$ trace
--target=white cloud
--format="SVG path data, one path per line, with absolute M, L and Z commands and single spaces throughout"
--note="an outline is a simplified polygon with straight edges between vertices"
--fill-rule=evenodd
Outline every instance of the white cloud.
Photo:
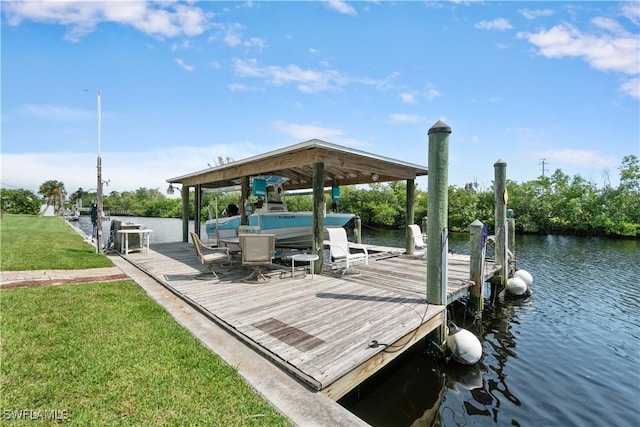
M 354 138 L 350 138 L 346 136 L 344 131 L 340 129 L 324 127 L 310 124 L 295 124 L 282 121 L 274 121 L 274 127 L 278 130 L 298 140 L 304 140 L 319 139 L 328 142 L 348 146 L 363 146 L 368 145 Z
M 263 49 L 268 46 L 267 45 L 266 41 L 262 38 L 252 37 L 245 41 L 244 41 L 243 45 L 248 48 L 254 48 Z
M 545 159 L 555 164 L 568 164 L 586 167 L 615 167 L 617 162 L 614 156 L 607 156 L 595 151 L 571 149 L 556 149 L 554 150 L 548 150 L 535 153 L 536 157 Z
M 242 39 L 240 31 L 243 27 L 239 24 L 231 24 L 226 27 L 226 33 L 223 39 L 228 46 L 233 47 L 240 45 L 242 43 Z
M 479 29 L 490 30 L 496 30 L 503 31 L 508 30 L 513 28 L 513 27 L 506 18 L 497 18 L 492 21 L 481 21 L 475 24 L 474 27 Z
M 21 109 L 22 113 L 28 115 L 40 118 L 55 120 L 73 120 L 86 119 L 95 117 L 95 111 L 91 111 L 71 108 L 59 105 L 46 105 L 24 104 Z
M 357 14 L 356 10 L 352 6 L 343 1 L 334 0 L 330 0 L 325 2 L 329 8 L 334 10 L 342 14 L 348 14 L 346 15 L 356 16 Z
M 232 91 L 242 92 L 244 91 L 248 91 L 251 89 L 247 86 L 242 84 L 232 83 L 230 84 L 228 84 L 227 87 Z
M 406 123 L 413 124 L 424 122 L 424 118 L 418 115 L 394 113 L 389 116 L 389 118 L 393 123 L 406 124 Z
M 640 39 L 636 36 L 628 34 L 586 34 L 569 24 L 559 24 L 548 30 L 542 30 L 536 33 L 519 33 L 517 37 L 525 39 L 538 48 L 539 54 L 550 58 L 575 57 L 581 57 L 594 68 L 605 71 L 616 71 L 629 74 L 636 74 L 640 73 L 638 57 L 640 50 Z M 602 25 L 603 21 L 595 21 Z
M 620 89 L 621 92 L 636 99 L 640 99 L 640 80 L 639 76 L 634 78 L 630 79 L 621 84 Z
M 519 33 L 518 38 L 525 39 L 537 48 L 540 55 L 550 58 L 557 58 L 572 57 L 581 58 L 595 69 L 607 72 L 613 71 L 633 76 L 621 84 L 620 91 L 634 98 L 639 98 L 637 86 L 638 75 L 640 74 L 640 37 L 636 34 L 632 34 L 626 31 L 620 23 L 610 18 L 598 17 L 592 19 L 594 33 L 586 33 L 570 24 L 559 24 L 547 30 L 543 29 L 535 33 Z
M 144 152 L 102 152 L 102 180 L 110 180 L 109 185 L 104 187 L 105 194 L 114 191 L 132 191 L 138 188 L 158 188 L 163 194 L 167 186 L 166 180 L 171 178 L 207 168 L 207 162 L 211 163 L 219 156 L 232 158 L 236 160 L 247 157 L 246 153 L 255 152 L 255 148 L 243 143 L 202 147 L 182 146 L 178 148 L 168 148 Z M 58 152 L 60 153 L 3 153 L 1 158 L 2 182 L 8 186 L 27 189 L 36 192 L 43 182 L 53 179 L 63 182 L 67 191 L 71 193 L 80 188 L 87 190 L 97 187 L 96 153 Z M 181 162 L 175 162 L 178 157 Z
M 413 93 L 406 92 L 400 94 L 401 101 L 404 103 L 413 104 L 417 102 L 417 101 L 415 98 L 415 94 Z
M 533 20 L 540 17 L 545 17 L 553 15 L 553 11 L 549 9 L 540 9 L 534 10 L 526 9 L 522 9 L 518 11 L 522 14 L 522 16 L 529 20 Z
M 333 89 L 345 84 L 345 80 L 337 71 L 329 70 L 323 70 L 303 69 L 294 64 L 290 64 L 284 67 L 276 66 L 259 66 L 255 59 L 245 60 L 236 58 L 232 61 L 234 70 L 238 76 L 248 78 L 262 78 L 266 80 L 271 84 L 277 86 L 283 86 L 289 84 L 294 84 L 299 91 L 306 93 L 313 93 L 326 90 Z
M 640 22 L 640 8 L 636 2 L 628 2 L 622 5 L 622 11 L 623 15 L 633 23 L 639 26 Z
M 176 60 L 175 58 L 176 63 L 182 68 L 187 71 L 192 71 L 196 68 L 192 65 L 189 65 L 185 63 L 182 59 L 177 58 Z
M 440 92 L 436 88 L 431 86 L 427 90 L 427 99 L 429 100 L 433 100 L 441 96 L 442 96 Z
M 60 1 L 22 1 L 18 2 L 3 2 L 3 10 L 9 25 L 18 25 L 25 21 L 52 23 L 70 27 L 66 37 L 70 41 L 78 41 L 87 34 L 92 33 L 101 22 L 112 22 L 132 27 L 147 34 L 164 37 L 193 36 L 203 33 L 208 27 L 212 14 L 206 13 L 200 8 L 191 4 L 167 2 L 144 2 L 138 1 L 126 2 Z
M 192 48 L 193 46 L 190 40 L 186 39 L 178 43 L 173 43 L 171 46 L 171 51 L 175 52 L 179 50 L 184 50 Z
M 611 18 L 605 17 L 596 17 L 592 19 L 592 22 L 596 27 L 607 30 L 612 33 L 623 34 L 627 32 L 622 25 L 615 20 Z
M 354 83 L 375 87 L 381 90 L 385 90 L 389 88 L 393 79 L 399 74 L 393 73 L 387 77 L 380 79 L 365 77 L 348 77 L 335 70 L 329 69 L 304 69 L 294 64 L 289 64 L 285 66 L 265 65 L 260 65 L 256 59 L 246 59 L 234 58 L 232 61 L 233 69 L 237 76 L 245 78 L 260 78 L 272 85 L 277 86 L 294 85 L 301 92 L 310 94 L 328 90 L 337 90 L 349 84 Z

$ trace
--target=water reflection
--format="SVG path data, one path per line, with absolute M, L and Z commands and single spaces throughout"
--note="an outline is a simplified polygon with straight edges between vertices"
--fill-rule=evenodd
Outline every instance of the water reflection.
M 424 342 L 416 345 L 395 360 L 374 377 L 366 381 L 340 400 L 341 404 L 370 424 L 376 426 L 412 425 L 419 426 L 439 425 L 440 407 L 445 392 L 447 379 L 443 369 L 446 364 L 442 358 L 438 356 L 439 350 L 434 349 L 434 345 L 428 342 Z

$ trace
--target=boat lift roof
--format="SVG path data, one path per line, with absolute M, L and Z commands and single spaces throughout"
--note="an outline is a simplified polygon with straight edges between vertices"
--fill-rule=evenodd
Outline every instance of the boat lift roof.
M 169 184 L 181 184 L 189 187 L 199 185 L 204 189 L 219 189 L 227 187 L 235 187 L 237 180 L 247 176 L 268 175 L 284 177 L 289 180 L 282 185 L 285 190 L 308 189 L 313 187 L 314 163 L 324 163 L 324 183 L 337 186 L 406 180 L 429 174 L 427 167 L 381 156 L 315 139 L 291 146 L 173 178 L 167 179 Z

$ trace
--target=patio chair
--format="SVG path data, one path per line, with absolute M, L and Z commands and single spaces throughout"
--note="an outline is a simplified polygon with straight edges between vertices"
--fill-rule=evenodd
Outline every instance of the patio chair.
M 353 272 L 350 267 L 355 262 L 364 261 L 366 266 L 368 263 L 368 251 L 365 245 L 349 242 L 347 237 L 346 230 L 341 227 L 330 228 L 325 228 L 329 238 L 325 243 L 329 246 L 331 261 L 335 263 L 345 261 L 345 267 L 342 272 L 342 275 Z
M 426 242 L 427 236 L 421 232 L 420 227 L 416 224 L 410 224 L 408 226 L 412 239 L 414 246 L 415 255 L 419 256 L 422 255 L 426 255 L 426 250 L 427 246 Z
M 206 264 L 206 268 L 195 278 L 200 279 L 206 279 L 211 277 L 215 278 L 219 278 L 217 274 L 214 270 L 214 264 L 221 261 L 225 261 L 230 262 L 231 260 L 229 249 L 220 247 L 216 248 L 211 248 L 203 245 L 198 235 L 194 232 L 190 232 L 197 258 L 202 264 Z M 210 253 L 204 253 L 203 251 L 206 251 Z
M 275 255 L 275 234 L 268 234 L 248 233 L 246 234 L 239 234 L 239 242 L 242 252 L 242 265 L 250 266 L 254 267 L 252 273 L 248 276 L 242 279 L 245 282 L 253 281 L 257 282 L 262 281 L 267 281 L 271 278 L 264 274 L 262 268 L 267 265 L 271 264 Z

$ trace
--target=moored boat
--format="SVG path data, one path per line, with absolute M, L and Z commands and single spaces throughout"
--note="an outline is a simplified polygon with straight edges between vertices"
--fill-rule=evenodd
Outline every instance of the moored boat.
M 265 201 L 261 200 L 251 206 L 247 202 L 247 208 L 253 209 L 248 218 L 248 226 L 241 226 L 240 215 L 228 215 L 235 214 L 237 207 L 233 205 L 228 205 L 222 217 L 211 219 L 205 222 L 206 232 L 210 241 L 218 241 L 231 240 L 238 235 L 239 231 L 243 232 L 275 234 L 277 247 L 296 248 L 312 248 L 313 211 L 289 211 L 282 197 L 282 184 L 286 182 L 286 178 L 278 177 L 257 177 L 253 180 L 262 179 L 269 186 L 274 188 L 273 194 L 274 198 L 269 200 L 265 189 Z M 345 227 L 355 218 L 355 214 L 327 212 L 324 216 L 324 227 Z

